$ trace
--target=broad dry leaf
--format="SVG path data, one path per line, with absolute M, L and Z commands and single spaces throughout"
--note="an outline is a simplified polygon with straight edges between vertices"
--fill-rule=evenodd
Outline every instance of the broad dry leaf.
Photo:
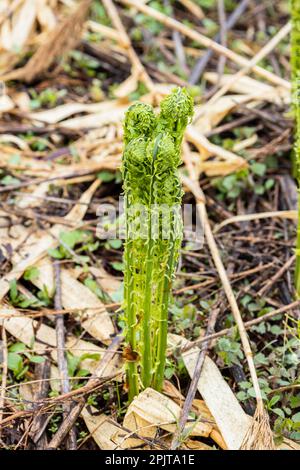
M 46 255 L 49 249 L 54 247 L 58 244 L 59 236 L 62 231 L 66 231 L 66 227 L 58 224 L 51 227 L 48 233 L 35 233 L 28 237 L 26 241 L 18 252 L 14 252 L 12 262 L 13 260 L 13 268 L 0 279 L 0 299 L 1 301 L 9 290 L 11 281 L 20 278 L 28 267 L 33 266 Z M 65 218 L 68 221 L 78 222 L 79 225 L 86 212 L 89 203 L 95 191 L 100 184 L 100 180 L 95 180 L 93 184 L 84 192 L 76 205 L 70 211 Z M 26 236 L 29 232 L 25 227 L 21 227 Z
M 213 104 L 208 103 L 195 108 L 195 115 L 196 117 L 198 112 L 201 112 L 201 117 L 193 121 L 193 126 L 203 134 L 206 134 L 219 124 L 222 120 L 240 104 L 244 104 L 252 100 L 252 95 L 228 95 L 220 98 Z
M 173 400 L 150 388 L 147 388 L 136 397 L 130 405 L 125 416 L 123 423 L 124 427 L 132 431 L 136 431 L 140 435 L 146 437 L 153 437 L 156 432 L 156 428 L 160 428 L 170 432 L 175 431 L 180 414 L 180 408 Z M 186 431 L 192 436 L 203 436 L 208 437 L 213 429 L 212 425 L 208 423 L 199 421 L 187 422 Z M 128 439 L 127 446 L 137 445 L 137 440 L 135 437 L 134 440 Z
M 209 175 L 224 175 L 234 171 L 249 167 L 246 160 L 232 152 L 212 143 L 194 126 L 190 125 L 187 129 L 186 134 L 186 139 L 196 147 L 200 154 L 199 169 Z M 216 156 L 221 160 L 206 161 L 210 156 Z
M 97 414 L 98 410 L 89 407 L 82 410 L 81 415 L 84 420 L 87 427 L 93 438 L 101 450 L 107 450 L 124 449 L 127 447 L 122 445 L 121 441 L 126 442 L 126 438 L 127 432 L 122 430 L 118 424 L 114 422 L 111 418 L 103 414 Z M 94 412 L 95 414 L 90 413 Z
M 289 90 L 282 87 L 277 87 L 267 84 L 248 76 L 244 76 L 238 78 L 230 87 L 230 91 L 238 93 L 243 94 L 253 95 L 255 89 L 256 97 L 260 96 L 262 101 L 267 101 L 274 102 L 280 105 L 280 104 L 284 103 L 286 104 L 290 103 L 290 99 L 291 99 Z M 218 83 L 219 79 L 219 74 L 212 72 L 207 72 L 204 74 L 204 78 L 214 84 Z M 223 74 L 220 81 L 220 86 L 223 86 L 230 82 L 235 75 L 229 74 Z
M 2 113 L 10 111 L 15 107 L 14 103 L 8 95 L 4 94 L 5 95 L 0 96 L 0 113 Z
M 71 119 L 64 121 L 60 123 L 63 127 L 71 129 L 96 128 L 108 124 L 113 123 L 117 123 L 122 120 L 128 108 L 127 104 L 114 109 L 112 109 L 106 112 L 97 113 Z
M 120 288 L 121 284 L 121 280 L 118 279 L 110 274 L 101 266 L 99 267 L 92 267 L 91 266 L 90 271 L 93 275 L 103 291 L 109 295 L 113 294 L 114 293 Z
M 103 343 L 108 343 L 115 332 L 114 327 L 109 314 L 106 310 L 104 305 L 96 295 L 91 290 L 76 279 L 65 269 L 61 269 L 61 275 L 62 305 L 65 310 L 72 309 L 82 309 L 82 314 L 79 313 L 82 327 L 92 336 Z M 32 280 L 33 284 L 41 289 L 46 285 L 48 292 L 53 292 L 54 288 L 54 278 L 53 267 L 50 261 L 43 260 L 36 265 L 39 271 L 38 277 Z
M 114 95 L 118 98 L 122 98 L 126 97 L 137 89 L 138 85 L 138 73 L 133 71 L 133 73 L 123 82 L 114 90 Z
M 10 334 L 29 347 L 37 354 L 43 354 L 50 347 L 52 357 L 56 362 L 56 333 L 55 329 L 32 319 L 21 316 L 17 310 L 11 307 L 3 307 L 0 308 L 0 322 Z M 81 367 L 88 370 L 91 373 L 95 373 L 99 363 L 105 351 L 105 349 L 99 347 L 93 343 L 82 340 L 73 336 L 67 336 L 66 345 L 67 350 L 75 356 L 80 357 L 86 354 L 95 354 L 99 355 L 99 359 L 84 359 L 81 363 Z M 109 363 L 105 371 L 106 377 L 120 372 L 121 362 L 117 354 Z M 9 314 L 10 318 L 6 318 Z
M 59 243 L 59 236 L 62 231 L 66 231 L 67 228 L 60 225 L 54 225 L 50 230 L 50 234 L 34 234 L 29 237 L 24 245 L 19 251 L 15 251 L 12 259 L 15 264 L 14 269 L 0 280 L 0 289 L 2 286 L 2 294 L 7 288 L 7 284 L 13 280 L 20 278 L 27 267 L 36 265 L 38 268 L 38 276 L 31 281 L 40 289 L 46 287 L 49 293 L 53 293 L 55 287 L 54 282 L 54 276 L 52 263 L 46 254 L 48 249 Z M 114 333 L 114 327 L 110 317 L 103 304 L 94 293 L 71 275 L 66 269 L 61 269 L 62 304 L 64 309 L 81 309 L 85 311 L 81 320 L 82 327 L 99 341 L 108 342 Z M 83 219 L 92 196 L 101 183 L 100 180 L 95 180 L 86 192 L 82 194 L 79 203 L 76 204 L 67 215 L 64 219 L 73 222 L 79 222 Z M 22 229 L 26 232 L 26 228 Z
M 33 28 L 36 20 L 36 16 L 37 10 L 36 11 L 37 4 L 36 0 L 25 0 L 23 4 L 17 13 L 14 17 L 14 23 L 12 29 L 12 47 L 15 49 L 22 49 L 26 43 Z
M 198 390 L 214 418 L 225 442 L 228 449 L 235 450 L 239 449 L 250 424 L 251 418 L 244 411 L 227 383 L 223 377 L 215 363 L 207 356 L 206 356 L 200 378 L 198 384 Z M 190 376 L 193 377 L 194 371 L 200 349 L 196 347 L 183 353 L 182 357 Z M 176 335 L 168 335 L 168 341 L 169 345 L 174 344 L 183 346 L 188 343 L 185 339 Z
M 282 211 L 278 211 L 262 212 L 251 214 L 240 215 L 231 217 L 225 220 L 219 224 L 216 224 L 214 228 L 214 233 L 216 233 L 220 230 L 227 225 L 234 223 L 238 223 L 248 221 L 264 219 L 269 218 L 276 218 L 283 219 L 298 220 L 298 210 L 284 210 Z
M 57 123 L 75 114 L 82 113 L 106 113 L 119 108 L 121 105 L 118 100 L 112 100 L 99 103 L 86 104 L 82 103 L 70 103 L 58 106 L 49 110 L 30 113 L 29 116 L 31 119 L 39 121 L 44 123 L 53 124 Z

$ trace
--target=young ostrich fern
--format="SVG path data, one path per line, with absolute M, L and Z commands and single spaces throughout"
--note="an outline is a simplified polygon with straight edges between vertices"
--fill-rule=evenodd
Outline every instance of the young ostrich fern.
M 123 187 L 125 195 L 126 237 L 124 260 L 125 267 L 124 276 L 125 291 L 124 296 L 124 307 L 126 324 L 127 376 L 130 400 L 138 393 L 140 388 L 151 386 L 158 390 L 162 387 L 164 375 L 167 335 L 168 307 L 171 287 L 182 238 L 182 225 L 180 213 L 182 190 L 177 169 L 181 162 L 180 151 L 184 131 L 193 113 L 193 102 L 186 90 L 177 88 L 161 102 L 161 112 L 157 117 L 150 105 L 139 103 L 132 105 L 127 111 L 124 124 L 124 138 L 125 146 L 122 163 Z
M 291 15 L 292 21 L 291 44 L 291 56 L 292 88 L 292 102 L 296 126 L 295 141 L 295 145 L 293 159 L 293 172 L 297 180 L 298 186 L 298 223 L 297 232 L 296 255 L 295 285 L 297 297 L 300 298 L 300 194 L 299 190 L 300 186 L 300 0 L 291 0 Z

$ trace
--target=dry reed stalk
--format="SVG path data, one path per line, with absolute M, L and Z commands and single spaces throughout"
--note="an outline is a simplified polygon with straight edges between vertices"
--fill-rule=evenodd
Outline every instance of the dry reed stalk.
M 141 80 L 150 91 L 155 93 L 156 91 L 155 85 L 145 69 L 138 56 L 133 48 L 129 37 L 123 25 L 121 20 L 117 9 L 114 4 L 112 0 L 101 0 L 110 18 L 115 29 L 119 32 L 120 36 L 121 43 L 125 49 L 128 56 L 132 64 L 132 74 L 136 74 L 137 78 Z
M 227 225 L 235 223 L 251 221 L 252 220 L 256 220 L 268 218 L 278 218 L 283 219 L 298 220 L 298 215 L 297 210 L 284 210 L 280 211 L 276 211 L 264 212 L 249 214 L 234 216 L 226 219 L 222 222 L 214 226 L 214 233 L 218 232 Z
M 273 434 L 270 428 L 269 420 L 269 416 L 264 407 L 262 400 L 257 401 L 257 405 L 255 413 L 253 419 L 249 428 L 244 438 L 240 448 L 242 450 L 276 450 L 276 447 L 274 443 Z
M 264 408 L 262 396 L 259 384 L 250 344 L 243 320 L 229 280 L 217 246 L 211 229 L 206 210 L 204 196 L 198 182 L 183 176 L 182 179 L 184 183 L 190 190 L 193 194 L 197 204 L 197 208 L 202 224 L 207 243 L 209 247 L 212 257 L 220 278 L 234 318 L 238 328 L 243 348 L 247 361 L 254 389 L 257 403 L 257 407 L 255 415 L 251 425 L 248 430 L 244 438 L 241 449 L 271 450 L 275 449 L 272 430 L 271 430 L 268 416 Z
M 227 93 L 234 84 L 241 78 L 251 71 L 255 65 L 261 61 L 264 58 L 277 46 L 279 42 L 289 34 L 291 30 L 291 23 L 287 23 L 286 25 L 282 27 L 279 31 L 259 52 L 250 60 L 248 65 L 244 67 L 231 77 L 229 81 L 222 86 L 212 97 L 205 105 L 213 104 L 220 98 Z M 200 117 L 203 113 L 199 112 L 195 120 Z
M 205 16 L 205 15 L 202 9 L 198 4 L 191 0 L 179 0 L 179 4 L 180 3 L 195 17 L 200 20 L 202 20 Z
M 249 60 L 238 54 L 203 35 L 172 18 L 136 0 L 117 0 L 121 3 L 134 8 L 164 24 L 165 26 L 178 31 L 187 37 L 199 43 L 205 47 L 213 50 L 219 54 L 223 55 L 230 60 L 243 67 L 249 66 Z M 279 77 L 275 74 L 259 66 L 255 65 L 252 68 L 253 72 L 274 84 L 288 89 L 292 88 L 289 82 Z

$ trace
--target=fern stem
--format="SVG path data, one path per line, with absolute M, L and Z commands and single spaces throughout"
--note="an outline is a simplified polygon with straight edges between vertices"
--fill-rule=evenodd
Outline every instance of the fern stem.
M 155 179 L 155 162 L 162 134 L 159 134 L 155 139 L 152 157 L 151 170 L 152 175 L 151 179 L 149 199 L 149 204 L 147 217 L 148 229 L 147 249 L 146 260 L 145 283 L 145 297 L 143 321 L 143 343 L 142 366 L 142 381 L 144 388 L 150 387 L 151 382 L 153 365 L 152 360 L 151 328 L 152 318 L 151 312 L 152 308 L 153 286 L 152 288 L 153 268 L 154 261 L 153 254 L 154 243 L 152 229 L 152 207 L 154 202 L 153 199 L 153 187 Z
M 152 358 L 151 335 L 151 316 L 152 294 L 152 282 L 153 260 L 151 254 L 153 245 L 153 241 L 149 238 L 148 242 L 146 261 L 145 291 L 144 309 L 143 322 L 143 343 L 142 366 L 142 379 L 143 387 L 146 388 L 150 386 L 152 373 Z
M 300 194 L 298 191 L 298 221 L 297 230 L 296 251 L 296 257 L 295 278 L 295 284 L 296 294 L 297 298 L 300 298 L 300 221 L 299 223 L 300 217 Z
M 126 265 L 125 274 L 125 290 L 124 295 L 126 303 L 127 327 L 127 341 L 130 347 L 131 351 L 136 352 L 136 334 L 137 322 L 134 303 L 132 297 L 134 290 L 133 288 L 134 278 L 132 274 L 132 265 L 133 241 L 129 239 L 128 230 L 128 222 L 126 222 L 126 228 L 127 240 L 125 248 L 125 261 Z M 129 361 L 127 364 L 127 380 L 129 388 L 129 400 L 131 401 L 138 394 L 139 390 L 138 380 L 137 361 Z
M 122 162 L 123 186 L 127 202 L 126 207 L 127 216 L 126 220 L 125 271 L 125 316 L 127 324 L 127 346 L 132 352 L 131 357 L 127 355 L 127 373 L 130 392 L 129 397 L 130 401 L 138 393 L 140 381 L 144 388 L 156 383 L 158 388 L 162 387 L 164 373 L 167 335 L 168 307 L 172 276 L 180 245 L 174 235 L 174 215 L 171 224 L 171 231 L 168 241 L 164 240 L 163 231 L 153 223 L 152 219 L 157 207 L 167 206 L 168 212 L 181 203 L 182 192 L 177 168 L 180 164 L 180 147 L 184 131 L 193 114 L 193 101 L 185 89 L 176 88 L 160 104 L 160 114 L 156 116 L 152 107 L 143 103 L 133 104 L 126 113 L 124 125 L 124 139 L 125 145 Z M 130 217 L 129 212 L 137 206 L 146 210 L 147 223 L 146 230 L 146 242 L 134 227 L 137 221 L 137 227 L 144 229 L 143 222 Z M 152 232 L 158 228 L 158 233 Z M 137 374 L 141 373 L 141 380 Z
M 167 340 L 168 320 L 168 310 L 170 293 L 172 281 L 172 277 L 174 266 L 174 250 L 175 246 L 174 241 L 172 241 L 167 265 L 165 274 L 162 282 L 163 289 L 159 322 L 158 338 L 157 345 L 157 353 L 156 368 L 154 376 L 153 385 L 154 388 L 159 391 L 161 390 L 163 385 L 164 375 L 166 356 Z

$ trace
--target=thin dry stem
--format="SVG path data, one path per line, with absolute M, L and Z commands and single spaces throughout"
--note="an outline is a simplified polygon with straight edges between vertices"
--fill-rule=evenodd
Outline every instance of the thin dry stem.
M 196 199 L 197 207 L 204 231 L 206 239 L 208 245 L 215 265 L 219 275 L 227 298 L 234 318 L 238 328 L 243 348 L 248 364 L 257 402 L 257 413 L 256 415 L 258 423 L 263 423 L 263 429 L 265 434 L 262 438 L 265 443 L 273 442 L 273 438 L 272 431 L 267 420 L 265 418 L 265 412 L 263 407 L 261 390 L 259 384 L 250 344 L 243 320 L 229 280 L 213 235 L 209 222 L 204 201 L 204 196 L 200 188 L 199 183 L 183 177 L 185 185 L 190 189 Z M 253 440 L 257 440 L 259 437 L 256 433 L 256 431 L 261 431 L 262 427 L 260 424 L 259 427 L 251 427 L 250 434 L 253 430 Z M 265 449 L 273 448 L 274 442 L 273 444 Z
M 112 0 L 103 0 L 102 2 L 116 30 L 119 32 L 122 43 L 126 49 L 127 54 L 132 64 L 132 72 L 136 72 L 137 75 L 141 81 L 143 81 L 146 86 L 150 91 L 155 92 L 156 90 L 155 86 L 152 80 L 146 71 L 138 56 L 133 48 L 129 37 L 123 25 L 121 20 L 117 9 L 114 4 Z
M 232 76 L 228 82 L 224 84 L 224 86 L 218 90 L 206 104 L 213 104 L 226 93 L 227 93 L 234 84 L 241 78 L 249 73 L 257 63 L 258 63 L 264 58 L 277 46 L 279 42 L 283 39 L 290 33 L 291 29 L 291 23 L 287 23 L 286 25 L 282 27 L 279 31 L 259 52 L 249 61 L 248 65 L 239 70 L 236 74 Z M 199 113 L 196 118 L 200 117 L 202 113 Z
M 276 450 L 276 446 L 275 446 L 272 433 L 270 431 L 269 417 L 263 405 L 262 401 L 259 401 L 251 424 L 244 438 L 240 450 Z
M 212 40 L 172 18 L 142 3 L 135 0 L 117 0 L 126 5 L 131 6 L 162 23 L 166 26 L 179 32 L 203 45 L 204 47 L 212 49 L 219 54 L 223 55 L 234 62 L 243 67 L 249 66 L 250 61 Z M 276 85 L 282 86 L 287 89 L 291 88 L 290 83 L 265 69 L 256 65 L 252 67 L 253 72 Z

